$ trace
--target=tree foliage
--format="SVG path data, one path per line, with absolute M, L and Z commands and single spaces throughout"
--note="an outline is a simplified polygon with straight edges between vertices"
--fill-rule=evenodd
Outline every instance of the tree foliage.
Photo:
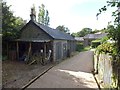
M 77 33 L 72 33 L 71 36 L 75 37 L 79 37 Z
M 92 31 L 92 29 L 88 28 L 83 28 L 79 33 L 78 31 L 78 35 L 81 37 L 85 36 L 86 35 L 91 33 Z
M 96 16 L 98 17 L 103 11 L 107 11 L 108 7 L 117 7 L 117 10 L 116 10 L 112 12 L 112 16 L 116 17 L 115 18 L 114 22 L 115 20 L 115 23 L 120 21 L 118 21 L 119 19 L 118 15 L 120 15 L 120 1 L 118 0 L 109 0 L 108 2 L 107 0 L 107 5 L 106 5 L 99 9 L 99 11 Z
M 118 9 L 112 12 L 112 16 L 115 17 L 114 24 L 113 26 L 111 25 L 108 26 L 108 34 L 109 38 L 111 38 L 116 41 L 116 44 L 118 53 L 120 53 L 120 1 L 118 0 L 109 0 L 108 2 L 107 0 L 107 5 L 103 7 L 100 9 L 99 10 L 99 14 L 98 12 L 96 16 L 98 17 L 102 12 L 107 10 L 109 6 L 110 7 L 115 7 Z
M 57 27 L 55 28 L 63 32 L 68 33 L 71 31 L 66 27 L 64 25 L 60 25 Z
M 45 10 L 45 5 L 43 4 L 40 5 L 42 6 L 39 6 L 38 21 L 38 22 L 45 25 L 49 25 L 49 23 L 50 19 L 48 10 Z
M 111 53 L 109 54 L 111 54 L 113 58 L 113 63 L 114 61 L 113 65 L 112 63 L 113 67 L 114 81 L 113 79 L 114 83 L 114 84 L 112 83 L 111 85 L 115 85 L 113 86 L 116 90 L 120 89 L 120 85 L 118 84 L 119 82 L 118 77 L 118 73 L 117 71 L 120 65 L 120 0 L 109 0 L 108 2 L 107 0 L 107 5 L 100 9 L 99 10 L 99 14 L 98 12 L 96 16 L 98 17 L 102 12 L 107 10 L 109 5 L 110 7 L 114 7 L 118 8 L 116 10 L 112 12 L 112 16 L 115 18 L 114 21 L 114 25 L 110 25 L 110 23 L 107 28 L 108 30 L 108 38 L 113 40 L 116 42 L 114 43 L 105 43 L 99 46 L 97 47 L 99 48 L 97 48 L 99 52 Z
M 77 37 L 82 37 L 88 34 L 92 33 L 92 29 L 90 28 L 83 28 L 82 30 L 76 33 L 72 33 L 72 36 Z
M 10 7 L 12 6 L 7 6 L 6 2 L 2 2 L 2 28 L 3 40 L 9 40 L 13 39 L 18 38 L 18 35 L 19 37 L 21 27 L 25 24 L 25 22 L 22 18 L 18 17 L 16 17 L 14 16 L 12 11 L 10 11 Z
M 20 30 L 24 25 L 26 23 L 22 18 L 14 16 L 12 11 L 10 9 L 11 6 L 7 6 L 6 2 L 2 2 L 2 53 L 3 55 L 7 55 L 7 49 L 6 51 L 7 46 L 7 42 L 11 40 L 13 40 L 17 38 L 19 38 L 20 34 L 21 34 Z

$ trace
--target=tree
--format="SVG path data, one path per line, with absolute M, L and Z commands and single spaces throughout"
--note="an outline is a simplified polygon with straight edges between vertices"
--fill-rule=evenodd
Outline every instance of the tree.
M 83 37 L 88 34 L 93 33 L 91 28 L 83 28 L 82 30 L 75 33 L 70 34 L 75 37 Z
M 48 9 L 47 11 L 46 9 L 45 21 L 44 20 L 45 25 L 49 25 L 49 21 L 50 19 L 48 15 L 49 15 Z
M 108 28 L 109 30 L 109 35 L 110 37 L 108 38 L 111 38 L 116 41 L 116 44 L 118 53 L 120 53 L 120 1 L 118 0 L 109 0 L 108 2 L 107 0 L 107 5 L 106 5 L 100 9 L 99 10 L 99 14 L 98 12 L 96 16 L 98 17 L 103 11 L 107 11 L 107 10 L 109 6 L 112 7 L 117 7 L 117 10 L 116 10 L 112 12 L 112 16 L 115 17 L 114 24 L 114 26 Z
M 55 28 L 63 32 L 68 33 L 71 31 L 66 27 L 64 25 L 60 25 L 57 27 Z
M 92 31 L 92 29 L 88 28 L 84 28 L 80 31 L 76 33 L 79 35 L 77 36 L 82 37 L 86 35 L 91 33 Z
M 120 1 L 118 0 L 109 0 L 108 2 L 107 0 L 107 5 L 106 5 L 99 9 L 99 11 L 96 15 L 97 17 L 98 19 L 98 17 L 102 12 L 107 11 L 107 10 L 109 6 L 112 7 L 117 7 L 118 9 L 112 12 L 112 16 L 116 17 L 115 18 L 114 22 L 116 23 L 114 24 L 118 23 L 116 24 L 120 23 Z
M 78 37 L 78 34 L 76 33 L 72 33 L 71 36 L 76 37 Z
M 42 6 L 39 6 L 38 21 L 38 22 L 45 25 L 49 25 L 49 23 L 50 19 L 48 10 L 45 10 L 45 5 L 43 4 L 40 5 Z
M 6 2 L 2 2 L 2 28 L 3 40 L 9 40 L 13 39 L 18 38 L 18 36 L 20 32 L 21 27 L 24 27 L 22 26 L 26 23 L 25 22 L 22 18 L 18 17 L 16 17 L 14 16 L 12 11 L 10 11 L 10 7 L 12 6 L 8 6 L 7 7 Z
M 109 39 L 113 39 L 115 41 L 115 45 L 113 45 L 113 48 L 112 46 L 111 51 L 113 51 L 111 55 L 113 56 L 113 61 L 111 61 L 115 63 L 112 64 L 113 68 L 114 77 L 113 81 L 114 79 L 114 84 L 113 83 L 110 85 L 114 85 L 113 90 L 114 89 L 119 90 L 120 88 L 120 84 L 118 83 L 120 83 L 118 79 L 120 78 L 118 78 L 119 74 L 117 71 L 118 69 L 119 71 L 118 67 L 120 66 L 120 0 L 109 0 L 108 2 L 107 0 L 107 5 L 103 7 L 100 9 L 99 10 L 99 14 L 98 12 L 96 16 L 98 17 L 102 12 L 107 10 L 109 5 L 111 7 L 115 7 L 118 9 L 112 12 L 112 16 L 115 18 L 114 21 L 114 25 L 108 25 L 107 30 L 108 28 L 108 35 Z M 101 47 L 101 48 L 105 49 L 102 47 Z M 110 49 L 109 47 L 108 51 Z M 108 48 L 108 43 L 107 46 Z
M 100 32 L 100 30 L 95 29 L 95 30 L 90 33 L 94 34 Z
M 2 49 L 4 55 L 5 53 L 6 55 L 6 49 L 7 45 L 6 47 L 7 44 L 6 43 L 10 40 L 12 40 L 18 38 L 20 35 L 20 30 L 26 22 L 21 18 L 20 17 L 16 17 L 14 16 L 12 11 L 10 11 L 10 7 L 12 6 L 7 6 L 6 2 L 2 2 L 2 47 L 3 51 Z

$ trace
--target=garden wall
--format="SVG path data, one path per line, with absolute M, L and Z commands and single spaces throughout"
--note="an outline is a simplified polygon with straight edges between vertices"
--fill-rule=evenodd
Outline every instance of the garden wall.
M 113 81 L 112 80 L 113 73 L 112 66 L 112 56 L 111 56 L 107 54 L 98 54 L 100 55 L 96 54 L 94 56 L 94 68 L 96 73 L 99 73 L 97 74 L 98 76 L 99 82 L 103 84 L 102 85 L 108 88 L 110 88 Z

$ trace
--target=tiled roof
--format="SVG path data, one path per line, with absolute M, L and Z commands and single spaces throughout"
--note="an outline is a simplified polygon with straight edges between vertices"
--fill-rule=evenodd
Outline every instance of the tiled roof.
M 33 22 L 33 23 L 43 30 L 53 38 L 56 39 L 69 40 L 75 40 L 72 36 L 68 34 L 63 32 L 56 29 L 51 28 L 45 25 L 40 24 L 35 22 Z
M 88 34 L 84 36 L 84 39 L 96 39 L 101 38 L 107 35 L 107 33 L 103 33 L 99 34 Z
M 84 41 L 84 38 L 82 37 L 75 37 L 75 40 L 80 41 Z

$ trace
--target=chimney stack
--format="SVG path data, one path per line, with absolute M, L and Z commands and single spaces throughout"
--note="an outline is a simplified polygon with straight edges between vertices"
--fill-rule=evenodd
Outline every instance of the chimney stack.
M 33 7 L 32 9 L 31 7 L 31 12 L 30 17 L 32 21 L 36 21 L 36 14 L 35 7 Z

